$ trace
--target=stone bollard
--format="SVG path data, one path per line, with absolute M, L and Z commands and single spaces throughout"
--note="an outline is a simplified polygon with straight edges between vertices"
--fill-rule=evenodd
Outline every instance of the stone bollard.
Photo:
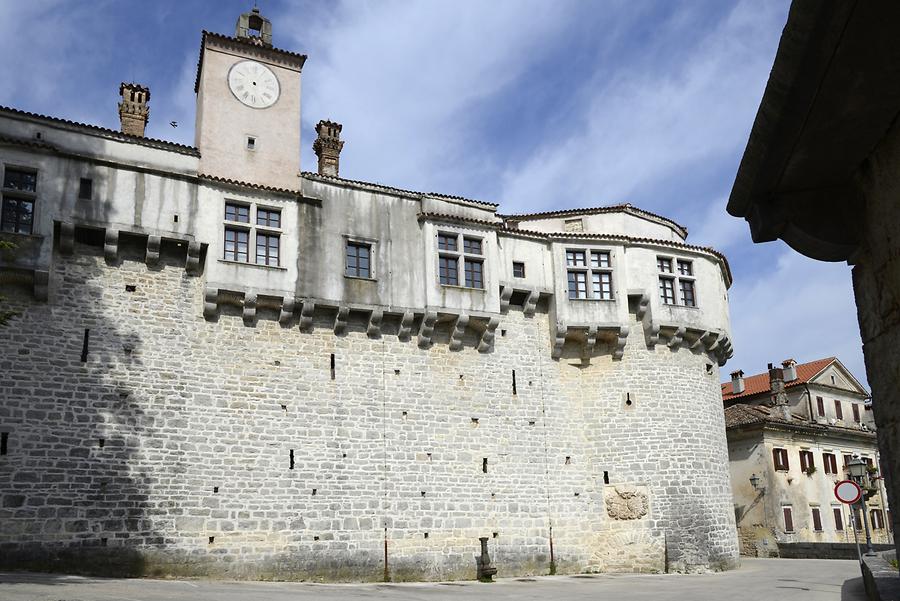
M 481 554 L 477 561 L 477 577 L 479 581 L 486 582 L 492 582 L 492 578 L 497 572 L 497 568 L 492 566 L 488 551 L 487 545 L 488 537 L 481 537 L 479 538 L 481 545 Z

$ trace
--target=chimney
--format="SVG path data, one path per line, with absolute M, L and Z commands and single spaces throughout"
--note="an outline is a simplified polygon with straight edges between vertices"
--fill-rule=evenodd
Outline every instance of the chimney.
M 740 370 L 731 373 L 731 377 L 733 394 L 739 394 L 743 393 L 745 389 L 744 378 L 744 372 Z
M 797 372 L 796 368 L 797 362 L 792 359 L 787 359 L 782 362 L 785 383 L 791 382 L 797 379 Z
M 145 128 L 149 118 L 149 109 L 148 104 L 150 97 L 150 89 L 139 84 L 122 82 L 119 92 L 122 99 L 118 106 L 122 132 L 129 135 L 143 137 L 145 132 Z
M 770 386 L 772 394 L 772 404 L 775 410 L 775 415 L 781 418 L 785 421 L 792 421 L 792 416 L 788 404 L 787 396 L 785 392 L 784 379 L 784 372 L 782 368 L 774 368 L 772 364 L 768 364 L 769 372 Z
M 313 149 L 318 158 L 318 174 L 339 177 L 339 156 L 344 144 L 340 139 L 340 134 L 342 130 L 342 125 L 338 123 L 327 120 L 320 120 L 315 128 L 318 136 L 313 145 Z

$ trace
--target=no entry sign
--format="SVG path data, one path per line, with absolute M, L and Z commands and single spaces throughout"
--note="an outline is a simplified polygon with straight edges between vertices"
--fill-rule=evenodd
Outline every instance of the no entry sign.
M 842 503 L 851 504 L 857 503 L 860 499 L 862 495 L 862 489 L 857 483 L 849 480 L 844 480 L 837 483 L 834 488 L 835 497 Z

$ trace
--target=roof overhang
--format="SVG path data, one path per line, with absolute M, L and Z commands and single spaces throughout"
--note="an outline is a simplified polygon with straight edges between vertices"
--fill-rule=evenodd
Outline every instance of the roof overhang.
M 855 175 L 900 113 L 900 45 L 897 41 L 897 25 L 900 21 L 900 3 L 893 0 L 861 0 L 834 2 L 815 0 L 793 0 L 772 69 L 727 206 L 729 214 L 747 219 L 754 242 L 766 242 L 779 238 L 804 255 L 824 261 L 851 260 L 859 244 L 864 201 Z

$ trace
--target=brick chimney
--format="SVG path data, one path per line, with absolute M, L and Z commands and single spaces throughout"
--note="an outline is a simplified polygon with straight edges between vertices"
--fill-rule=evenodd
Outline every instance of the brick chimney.
M 768 366 L 771 392 L 772 392 L 772 403 L 774 410 L 774 414 L 786 421 L 792 421 L 792 416 L 788 404 L 788 400 L 785 391 L 784 372 L 782 368 L 776 368 L 770 363 Z
M 149 109 L 148 104 L 150 97 L 150 89 L 139 84 L 122 82 L 119 92 L 122 99 L 118 106 L 122 133 L 135 136 L 143 137 L 146 125 L 149 119 Z
M 732 394 L 739 394 L 743 393 L 745 389 L 744 377 L 744 372 L 740 370 L 731 373 L 732 389 Z
M 340 134 L 342 130 L 342 125 L 338 123 L 327 120 L 320 120 L 315 128 L 318 136 L 313 145 L 313 149 L 318 158 L 318 174 L 339 177 L 339 157 L 344 144 L 340 139 Z
M 787 359 L 782 362 L 785 383 L 791 382 L 797 379 L 797 372 L 796 368 L 797 362 L 793 359 Z

